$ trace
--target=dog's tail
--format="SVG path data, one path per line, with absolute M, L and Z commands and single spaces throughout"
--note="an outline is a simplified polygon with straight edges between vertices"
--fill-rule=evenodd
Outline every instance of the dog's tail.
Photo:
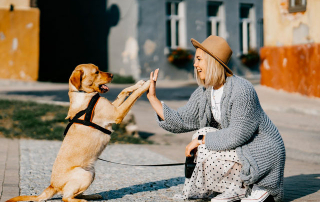
M 37 196 L 18 196 L 10 199 L 5 202 L 25 201 L 41 201 L 46 200 L 54 196 L 57 192 L 55 188 L 50 185 L 49 187 L 45 189 L 41 195 Z

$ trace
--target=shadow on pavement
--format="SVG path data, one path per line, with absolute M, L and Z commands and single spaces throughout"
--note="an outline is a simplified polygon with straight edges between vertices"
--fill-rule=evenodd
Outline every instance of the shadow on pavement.
M 184 183 L 184 177 L 176 177 L 178 178 L 173 178 L 165 180 L 158 181 L 145 183 L 143 184 L 135 185 L 115 190 L 112 190 L 104 192 L 98 193 L 102 195 L 105 200 L 118 199 L 119 199 L 126 195 L 130 195 L 135 194 L 140 192 L 155 191 L 162 189 L 167 189 L 173 186 L 176 186 Z
M 152 133 L 144 131 L 138 131 L 138 133 L 141 138 L 146 139 L 150 137 L 151 136 L 155 135 L 155 133 Z
M 320 174 L 311 174 L 305 175 L 300 175 L 292 176 L 284 178 L 284 187 L 285 197 L 284 201 L 292 201 L 314 193 L 320 190 Z

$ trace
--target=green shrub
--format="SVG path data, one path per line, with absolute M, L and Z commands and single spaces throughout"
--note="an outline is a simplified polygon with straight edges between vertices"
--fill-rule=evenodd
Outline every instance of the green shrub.
M 113 74 L 113 76 L 112 83 L 119 84 L 128 84 L 135 83 L 135 79 L 131 76 L 122 76 L 118 74 Z

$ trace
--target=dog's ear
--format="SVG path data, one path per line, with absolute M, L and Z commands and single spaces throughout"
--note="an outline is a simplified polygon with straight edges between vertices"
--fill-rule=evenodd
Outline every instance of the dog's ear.
M 74 70 L 70 78 L 70 81 L 73 86 L 74 86 L 78 91 L 81 85 L 82 78 L 83 72 L 83 70 L 79 69 L 81 70 Z

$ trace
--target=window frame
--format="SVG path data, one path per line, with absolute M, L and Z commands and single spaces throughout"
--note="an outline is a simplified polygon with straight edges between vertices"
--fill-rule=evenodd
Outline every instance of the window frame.
M 210 23 L 211 25 L 210 35 L 221 36 L 223 35 L 222 26 L 223 26 L 222 24 L 224 20 L 223 19 L 223 13 L 222 15 L 223 9 L 223 2 L 211 1 L 207 1 L 207 23 Z M 208 12 L 208 8 L 210 4 L 212 4 L 218 6 L 218 11 L 217 16 L 209 16 Z M 218 23 L 219 23 L 219 29 L 217 32 L 216 28 Z M 207 33 L 209 33 L 208 30 L 209 29 L 207 26 Z
M 301 0 L 301 5 L 297 5 L 295 4 L 295 0 L 288 0 L 289 4 L 288 2 L 288 9 L 289 13 L 302 12 L 306 11 L 307 0 Z
M 175 49 L 179 47 L 181 47 L 185 48 L 186 46 L 186 29 L 185 18 L 186 20 L 185 11 L 185 1 L 181 0 L 169 0 L 165 2 L 166 4 L 166 8 L 167 10 L 167 4 L 171 3 L 171 11 L 169 16 L 166 11 L 166 23 L 170 22 L 170 30 L 168 30 L 166 25 L 166 34 L 168 38 L 169 33 L 171 37 L 170 41 L 171 45 L 170 47 L 167 41 L 165 46 L 171 49 Z M 174 11 L 175 11 L 175 3 L 178 3 L 177 15 Z M 171 31 L 170 32 L 170 33 L 167 32 Z M 178 27 L 177 25 L 178 22 Z
M 242 18 L 241 13 L 240 13 L 239 18 L 240 24 L 239 29 L 240 39 L 240 53 L 242 54 L 246 54 L 248 53 L 250 49 L 255 49 L 257 46 L 256 40 L 255 13 L 255 9 L 254 4 L 252 4 L 240 3 L 239 10 L 239 12 L 241 12 L 242 5 L 243 7 L 247 7 L 249 8 L 248 17 L 246 18 Z M 241 26 L 243 27 L 240 28 L 240 25 Z M 249 32 L 249 37 L 248 35 Z M 242 34 L 241 32 L 242 30 Z

